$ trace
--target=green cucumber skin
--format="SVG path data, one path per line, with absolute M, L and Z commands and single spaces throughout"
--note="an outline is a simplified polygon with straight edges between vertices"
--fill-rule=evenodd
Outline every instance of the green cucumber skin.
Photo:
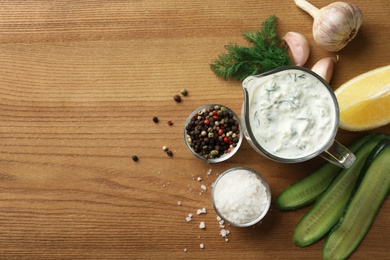
M 321 193 L 325 191 L 334 178 L 341 172 L 342 168 L 339 167 L 331 163 L 328 163 L 323 166 L 311 174 L 299 181 L 293 184 L 286 189 L 276 198 L 275 202 L 275 206 L 279 209 L 285 211 L 294 210 L 305 206 L 311 203 L 316 200 Z M 373 138 L 379 134 L 374 133 L 370 133 L 360 138 L 349 147 L 349 148 L 354 154 L 358 148 L 369 140 Z
M 378 135 L 367 142 L 356 151 L 356 162 L 348 169 L 343 169 L 322 194 L 313 206 L 303 217 L 298 223 L 293 234 L 293 242 L 297 245 L 303 247 L 314 243 L 326 235 L 337 222 L 342 214 L 345 206 L 349 198 L 364 162 L 373 148 L 384 138 L 384 135 Z
M 342 169 L 339 167 L 330 163 L 327 163 L 319 169 L 313 173 L 299 181 L 295 183 L 286 189 L 276 198 L 275 202 L 275 206 L 279 209 L 285 211 L 295 210 L 305 206 L 315 201 L 318 196 L 322 193 L 331 182 L 334 178 Z
M 346 259 L 354 252 L 359 245 L 370 228 L 374 220 L 378 213 L 381 206 L 389 191 L 390 187 L 390 139 L 386 139 L 378 144 L 367 159 L 364 167 L 363 167 L 359 177 L 362 182 L 357 181 L 348 203 L 345 207 L 344 213 L 339 222 L 331 231 L 323 247 L 323 259 Z

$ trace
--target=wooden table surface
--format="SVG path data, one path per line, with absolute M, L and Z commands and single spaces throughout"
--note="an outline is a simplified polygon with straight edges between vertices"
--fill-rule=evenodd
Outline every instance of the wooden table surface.
M 232 167 L 245 166 L 261 172 L 270 183 L 273 199 L 284 189 L 326 163 L 319 157 L 304 163 L 289 165 L 273 162 L 258 155 L 245 140 L 233 158 L 220 164 L 206 164 L 189 153 L 183 141 L 183 125 L 188 115 L 199 106 L 210 103 L 221 103 L 239 113 L 243 100 L 241 82 L 218 79 L 209 68 L 211 61 L 225 51 L 224 45 L 231 43 L 246 44 L 241 35 L 243 30 L 257 30 L 262 22 L 272 14 L 278 17 L 278 32 L 282 35 L 291 30 L 306 35 L 311 45 L 311 55 L 306 66 L 310 67 L 321 58 L 334 55 L 315 45 L 311 30 L 312 18 L 296 7 L 293 0 L 273 1 L 246 0 L 240 1 L 214 0 L 116 1 L 68 0 L 48 1 L 0 1 L 0 259 L 176 259 L 183 258 L 206 259 L 320 259 L 323 240 L 304 249 L 293 245 L 291 238 L 294 227 L 309 207 L 291 212 L 282 212 L 273 207 L 260 226 L 249 228 L 226 227 L 231 231 L 228 243 L 219 235 L 220 229 L 211 202 L 211 185 L 219 174 Z M 390 64 L 390 6 L 387 0 L 353 0 L 364 12 L 364 23 L 355 40 L 339 53 L 340 59 L 336 66 L 331 86 L 335 89 L 349 79 L 369 70 Z M 387 198 L 368 234 L 351 259 L 389 259 L 389 240 L 390 202 Z M 347 146 L 365 133 L 340 130 L 336 138 Z M 190 94 L 177 104 L 172 97 L 185 87 Z M 161 150 L 165 144 L 175 154 L 171 158 Z M 332 1 L 312 0 L 313 5 L 324 6 Z M 374 131 L 390 134 L 389 124 Z M 207 214 L 197 215 L 196 211 L 205 206 Z M 190 212 L 194 215 L 191 222 L 184 220 Z M 200 221 L 205 221 L 206 229 L 198 228 Z M 156 124 L 151 120 L 156 115 L 161 121 Z M 132 160 L 133 155 L 140 157 L 138 163 Z M 206 185 L 208 191 L 202 192 L 201 184 Z M 166 125 L 168 120 L 175 122 L 172 126 Z

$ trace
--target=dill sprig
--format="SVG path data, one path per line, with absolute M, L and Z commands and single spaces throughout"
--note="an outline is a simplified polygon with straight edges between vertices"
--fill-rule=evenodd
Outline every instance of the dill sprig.
M 276 16 L 271 16 L 262 23 L 259 31 L 250 32 L 246 31 L 243 32 L 243 36 L 252 46 L 248 47 L 240 46 L 237 44 L 230 44 L 224 47 L 229 52 L 219 55 L 218 59 L 213 60 L 210 66 L 212 70 L 218 77 L 222 77 L 226 79 L 231 78 L 238 80 L 244 80 L 247 76 L 259 74 L 278 67 L 292 64 L 288 54 L 288 48 L 276 31 Z

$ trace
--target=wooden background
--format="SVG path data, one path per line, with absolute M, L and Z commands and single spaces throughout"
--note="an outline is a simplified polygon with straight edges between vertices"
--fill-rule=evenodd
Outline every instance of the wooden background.
M 257 30 L 262 22 L 272 14 L 278 17 L 278 31 L 282 35 L 291 30 L 307 35 L 311 45 L 311 56 L 306 66 L 310 67 L 321 58 L 332 55 L 315 45 L 311 32 L 312 18 L 294 5 L 294 1 L 224 0 L 165 0 L 93 1 L 5 0 L 0 3 L 0 259 L 176 259 L 183 258 L 206 259 L 320 259 L 323 241 L 306 248 L 298 248 L 291 241 L 293 229 L 308 208 L 292 212 L 281 212 L 273 207 L 261 225 L 254 228 L 228 228 L 231 232 L 228 243 L 222 238 L 211 202 L 211 186 L 218 174 L 232 167 L 245 166 L 260 171 L 270 183 L 273 199 L 286 187 L 310 173 L 325 163 L 320 157 L 301 164 L 287 165 L 273 162 L 259 156 L 245 140 L 236 155 L 224 163 L 209 165 L 198 160 L 188 152 L 183 140 L 183 125 L 188 115 L 199 106 L 209 103 L 221 103 L 240 113 L 243 97 L 240 82 L 217 79 L 209 68 L 210 61 L 225 51 L 224 45 L 231 43 L 246 44 L 241 35 L 242 30 Z M 390 64 L 390 6 L 387 0 L 353 0 L 364 12 L 364 23 L 356 39 L 340 52 L 331 86 L 335 89 L 349 79 L 369 70 Z M 351 259 L 388 259 L 390 202 L 387 198 L 367 236 Z M 364 134 L 339 130 L 338 140 L 348 145 Z M 177 104 L 172 97 L 185 87 L 190 94 Z M 166 144 L 175 154 L 170 158 L 160 148 Z M 374 131 L 390 134 L 389 124 Z M 312 0 L 315 5 L 324 6 L 332 1 Z M 207 214 L 196 215 L 197 208 L 207 208 Z M 184 219 L 190 212 L 195 216 L 189 224 Z M 206 222 L 206 230 L 198 228 L 200 221 Z M 160 119 L 158 125 L 152 122 L 153 115 Z M 134 154 L 140 158 L 138 162 L 131 161 Z M 201 193 L 201 183 L 209 188 Z M 175 122 L 171 127 L 165 123 L 169 120 Z M 203 242 L 205 249 L 198 248 Z

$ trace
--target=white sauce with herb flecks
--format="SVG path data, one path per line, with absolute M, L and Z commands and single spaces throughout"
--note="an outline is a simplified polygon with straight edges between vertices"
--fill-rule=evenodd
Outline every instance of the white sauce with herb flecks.
M 252 84 L 250 89 L 249 118 L 253 134 L 260 145 L 270 153 L 278 157 L 287 159 L 300 158 L 310 155 L 323 147 L 332 139 L 334 134 L 336 121 L 336 106 L 328 88 L 324 84 L 311 74 L 298 70 L 286 70 L 263 78 L 259 78 Z

